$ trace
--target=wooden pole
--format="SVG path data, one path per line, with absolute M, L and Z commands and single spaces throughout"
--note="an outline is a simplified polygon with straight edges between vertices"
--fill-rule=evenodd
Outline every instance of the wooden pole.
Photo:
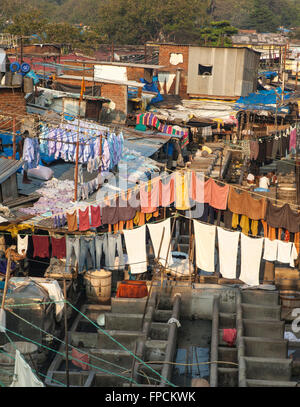
M 69 360 L 68 341 L 68 335 L 67 316 L 67 303 L 65 302 L 64 310 L 64 315 L 65 335 L 65 349 L 66 369 L 66 379 L 67 387 L 69 387 Z M 66 301 L 67 301 L 66 282 L 66 280 L 64 277 L 63 281 L 64 297 L 65 301 Z
M 13 130 L 13 138 L 12 136 L 13 142 L 13 158 L 15 161 L 16 157 L 16 120 L 17 119 L 13 118 L 13 126 L 12 124 Z
M 112 41 L 111 54 L 111 61 L 114 62 L 114 44 Z
M 74 199 L 75 203 L 77 201 L 78 179 L 78 169 L 79 151 L 79 144 L 80 126 L 80 115 L 78 115 L 78 128 L 76 146 L 76 152 L 75 171 L 75 181 L 74 179 L 75 184 Z M 80 111 L 80 99 L 79 101 L 79 113 Z
M 296 71 L 295 86 L 295 91 L 297 90 L 298 82 L 298 76 L 299 66 L 299 62 L 298 57 L 299 59 L 299 54 L 297 54 L 297 62 Z
M 5 283 L 2 300 L 2 303 L 1 307 L 3 311 L 4 309 L 5 302 L 8 286 L 8 282 L 10 277 L 11 265 L 11 261 L 10 252 L 8 251 L 7 265 L 6 270 Z

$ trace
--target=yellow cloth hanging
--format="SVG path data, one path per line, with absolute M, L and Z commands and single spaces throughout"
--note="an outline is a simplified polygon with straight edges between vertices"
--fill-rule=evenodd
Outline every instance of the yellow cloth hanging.
M 253 236 L 257 236 L 258 230 L 258 220 L 252 220 L 251 223 L 251 231 Z
M 232 228 L 235 229 L 237 228 L 239 221 L 239 215 L 234 213 L 232 215 Z
M 7 226 L 0 226 L 0 231 L 6 231 L 11 233 L 12 238 L 16 238 L 18 234 L 18 231 L 27 229 L 31 229 L 33 233 L 34 231 L 34 225 L 27 224 L 23 224 L 15 225 L 11 224 Z
M 176 172 L 175 175 L 175 191 L 176 203 L 175 205 L 177 210 L 186 210 L 190 209 L 189 196 L 189 192 L 188 188 L 189 182 L 188 177 L 188 173 L 181 174 L 180 172 Z
M 249 231 L 249 219 L 246 215 L 242 215 L 240 222 L 240 225 L 242 229 L 242 233 L 246 235 L 248 235 Z

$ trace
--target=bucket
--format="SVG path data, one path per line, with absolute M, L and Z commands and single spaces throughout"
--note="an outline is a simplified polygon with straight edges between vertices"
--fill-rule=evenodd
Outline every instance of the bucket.
M 39 364 L 37 360 L 38 354 L 38 349 L 37 345 L 29 342 L 21 341 L 17 341 L 13 343 L 8 343 L 3 346 L 3 351 L 9 354 L 0 353 L 0 381 L 4 384 L 8 386 L 12 383 L 14 371 L 15 359 L 15 352 L 16 348 L 19 350 L 23 357 L 30 366 L 34 368 L 32 365 L 31 358 L 36 362 L 39 367 Z
M 288 290 L 284 290 L 279 292 L 281 301 L 283 307 L 288 308 L 300 308 L 300 292 L 298 291 Z
M 112 273 L 109 271 L 102 270 L 91 271 L 87 271 L 84 277 L 86 292 L 88 299 L 99 303 L 105 303 L 109 301 L 111 297 L 111 285 Z

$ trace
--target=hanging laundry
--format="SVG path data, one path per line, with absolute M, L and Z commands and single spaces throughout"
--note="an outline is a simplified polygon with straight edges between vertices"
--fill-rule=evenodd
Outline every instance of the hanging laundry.
M 208 203 L 210 199 L 209 196 L 210 189 L 205 189 L 205 185 L 203 173 L 199 173 L 192 171 L 191 173 L 190 186 L 189 195 L 192 200 L 197 202 L 200 203 L 204 203 L 204 202 Z
M 242 214 L 240 222 L 240 226 L 242 229 L 242 233 L 246 235 L 248 235 L 249 231 L 249 218 L 247 216 L 243 215 Z
M 236 278 L 237 263 L 238 247 L 240 232 L 233 232 L 227 231 L 217 226 L 218 234 L 219 256 L 220 268 L 220 272 L 223 278 L 234 279 Z
M 165 207 L 169 207 L 175 200 L 175 178 L 174 174 L 172 174 L 163 180 L 161 180 L 159 184 L 160 188 L 160 199 L 159 206 Z
M 259 199 L 259 200 L 252 198 L 250 194 L 245 191 L 239 194 L 234 188 L 230 186 L 228 198 L 228 209 L 232 212 L 237 214 L 244 215 L 253 220 L 259 220 L 265 218 L 266 208 L 266 202 L 265 198 Z
M 189 173 L 185 172 L 185 173 L 176 172 L 175 175 L 175 203 L 176 209 L 181 210 L 186 210 L 190 209 L 189 190 Z
M 29 365 L 23 358 L 23 357 L 18 349 L 16 349 L 15 354 L 15 362 L 13 380 L 10 386 L 11 387 L 46 387 L 36 376 L 32 371 L 31 367 Z
M 147 271 L 147 266 L 146 243 L 146 227 L 145 225 L 133 230 L 124 230 L 123 232 L 125 240 L 126 247 L 130 269 L 131 274 L 136 274 L 143 273 Z
M 100 210 L 100 206 L 90 206 L 91 212 L 91 227 L 97 227 L 101 226 L 101 219 Z
M 269 200 L 268 202 L 266 212 L 265 219 L 268 225 L 275 228 L 286 228 L 289 232 L 296 233 L 300 231 L 300 217 L 299 213 L 295 212 L 290 208 L 289 204 L 285 204 L 281 207 L 277 207 L 273 205 Z
M 259 285 L 259 275 L 261 258 L 262 256 L 263 238 L 251 238 L 241 233 L 241 271 L 239 279 L 248 285 L 252 286 Z
M 164 266 L 172 265 L 173 261 L 171 251 L 171 247 L 170 243 L 171 237 L 171 222 L 170 218 L 164 221 L 154 224 L 147 224 L 154 250 L 155 257 L 158 258 L 158 254 L 160 246 L 161 245 L 160 255 L 158 261 Z M 163 241 L 162 236 L 164 236 Z M 164 235 L 163 234 L 164 229 Z M 167 263 L 166 261 L 167 258 Z
M 26 235 L 22 238 L 19 234 L 17 237 L 17 250 L 20 255 L 23 255 L 27 253 L 28 243 L 28 235 Z
M 67 236 L 66 239 L 66 273 L 70 273 L 71 272 L 71 268 L 75 266 L 75 264 L 79 265 L 80 255 L 80 237 L 78 236 L 74 237 L 70 236 Z
M 111 225 L 115 224 L 119 221 L 118 216 L 118 210 L 117 203 L 116 199 L 113 199 L 109 201 L 107 200 L 105 201 L 102 207 L 102 224 Z
M 38 236 L 34 235 L 32 236 L 34 249 L 33 257 L 47 258 L 51 257 L 49 255 L 49 237 L 47 236 Z
M 281 241 L 277 240 L 278 244 L 277 261 L 283 263 L 288 263 L 290 266 L 294 268 L 294 260 L 296 260 L 298 256 L 298 254 L 294 243 Z
M 160 185 L 160 177 L 158 177 L 141 186 L 140 191 L 141 212 L 146 213 L 152 213 L 156 211 L 159 206 L 160 201 L 159 197 Z
M 276 261 L 277 259 L 278 241 L 279 240 L 275 240 L 271 241 L 270 239 L 266 238 L 264 240 L 264 252 L 263 259 L 269 261 Z
M 36 168 L 39 164 L 40 159 L 39 144 L 38 139 L 36 138 L 31 138 L 27 137 L 24 142 L 23 148 L 23 152 L 22 159 L 25 161 L 24 170 Z
M 252 220 L 251 223 L 251 233 L 253 236 L 257 236 L 258 232 L 258 221 L 256 220 Z
M 67 214 L 67 218 L 68 230 L 71 232 L 78 230 L 77 217 L 76 209 L 72 214 L 68 213 Z
M 214 272 L 214 258 L 215 248 L 216 228 L 215 226 L 203 224 L 195 220 L 193 220 L 195 235 L 195 243 L 196 261 L 196 265 L 198 268 L 207 272 Z
M 205 202 L 209 203 L 210 205 L 216 209 L 222 210 L 226 210 L 229 190 L 229 185 L 221 186 L 216 183 L 212 178 L 209 178 L 205 183 Z
M 55 257 L 59 259 L 62 259 L 66 257 L 66 240 L 65 236 L 59 237 L 58 235 L 57 237 L 53 237 L 51 238 L 52 250 L 52 257 Z
M 90 228 L 89 215 L 89 207 L 88 207 L 83 211 L 79 209 L 78 211 L 79 217 L 79 231 L 85 231 L 89 229 Z

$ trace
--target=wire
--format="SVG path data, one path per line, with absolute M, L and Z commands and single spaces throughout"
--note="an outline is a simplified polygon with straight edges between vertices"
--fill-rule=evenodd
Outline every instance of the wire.
M 172 387 L 177 387 L 166 378 L 164 377 L 145 363 L 145 362 L 135 355 L 128 349 L 114 338 L 107 332 L 98 325 L 96 324 L 85 315 L 83 313 L 70 303 L 68 302 L 69 305 L 78 312 L 93 325 L 103 333 L 107 336 L 114 342 L 119 345 L 119 346 L 130 354 L 137 360 L 147 367 L 154 373 L 157 375 Z
M 23 318 L 19 315 L 10 310 L 7 310 L 16 317 L 38 330 L 48 335 L 51 335 L 51 337 L 63 344 L 66 345 L 65 341 L 62 340 L 53 335 L 39 327 L 30 322 Z M 121 370 L 125 368 L 124 367 L 111 362 L 105 359 L 98 357 L 97 356 L 93 354 L 89 354 L 88 352 L 84 351 L 84 354 L 86 354 L 91 358 L 93 358 L 102 362 L 107 363 L 107 364 L 115 367 Z M 79 352 L 82 352 L 82 350 L 73 346 L 74 345 L 68 344 L 69 347 Z M 63 302 L 68 303 L 65 301 L 53 301 L 53 303 Z M 74 358 L 74 360 L 79 360 L 75 358 Z M 155 380 L 159 382 L 160 381 L 155 379 Z M 32 304 L 26 304 L 28 305 L 32 305 Z M 39 305 L 41 304 L 43 303 L 39 303 Z M 35 304 L 37 303 L 33 304 L 34 305 L 37 305 Z M 7 307 L 6 304 L 5 307 Z

